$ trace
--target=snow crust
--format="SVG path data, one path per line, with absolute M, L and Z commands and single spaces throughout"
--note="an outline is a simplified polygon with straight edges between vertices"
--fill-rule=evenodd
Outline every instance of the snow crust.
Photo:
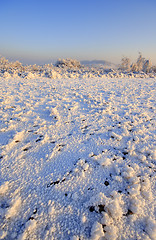
M 0 239 L 13 239 L 24 240 L 29 239 L 80 240 L 121 240 L 125 239 L 152 240 L 156 239 L 156 152 L 156 130 L 155 126 L 156 120 L 156 83 L 155 78 L 128 78 L 97 77 L 89 78 L 71 78 L 62 76 L 58 79 L 31 76 L 26 78 L 19 77 L 0 76 L 0 152 L 1 169 L 0 192 Z

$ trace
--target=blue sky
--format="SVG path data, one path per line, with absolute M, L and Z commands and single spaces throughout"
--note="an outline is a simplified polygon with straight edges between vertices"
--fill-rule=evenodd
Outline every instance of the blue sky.
M 137 57 L 140 50 L 144 57 L 151 59 L 154 64 L 156 64 L 156 0 L 77 0 L 4 0 L 0 0 L 0 55 L 4 56 L 11 59 L 17 59 L 25 63 L 44 63 L 49 62 L 58 58 L 75 58 L 79 60 L 94 59 L 102 59 L 118 63 L 123 56 L 128 56 L 134 61 Z

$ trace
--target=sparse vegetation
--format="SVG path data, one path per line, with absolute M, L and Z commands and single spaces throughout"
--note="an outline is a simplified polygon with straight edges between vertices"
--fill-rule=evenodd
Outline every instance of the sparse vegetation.
M 80 68 L 81 66 L 80 62 L 74 59 L 58 59 L 58 60 L 55 65 L 57 67 L 66 68 L 64 67 L 69 68 Z
M 139 55 L 139 56 L 136 62 L 137 63 L 132 63 L 132 65 L 130 59 L 127 57 L 123 57 L 121 60 L 121 64 L 119 68 L 119 69 L 124 71 L 139 72 L 149 73 L 152 72 L 152 65 L 151 61 L 144 58 L 140 52 Z
M 132 63 L 128 57 L 123 57 L 119 68 L 110 69 L 105 67 L 105 65 L 95 66 L 82 65 L 79 61 L 72 59 L 59 59 L 55 64 L 35 65 L 37 64 L 31 65 L 23 65 L 18 61 L 13 62 L 9 62 L 8 60 L 3 57 L 0 58 L 0 77 L 10 78 L 11 77 L 20 77 L 28 79 L 38 78 L 39 77 L 43 77 L 55 79 L 66 78 L 90 78 L 99 77 L 103 78 L 107 77 L 111 78 L 132 77 L 130 78 L 137 77 L 155 77 L 156 73 L 156 66 L 152 67 L 151 61 L 146 59 L 142 57 L 141 52 L 136 62 L 137 63 Z
M 121 60 L 121 65 L 119 69 L 124 70 L 125 70 L 129 71 L 131 67 L 130 64 L 130 59 L 126 57 L 123 57 Z

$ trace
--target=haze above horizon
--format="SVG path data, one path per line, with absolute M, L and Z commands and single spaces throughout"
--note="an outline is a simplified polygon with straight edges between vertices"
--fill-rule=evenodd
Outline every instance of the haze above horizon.
M 138 56 L 139 50 L 145 58 L 151 59 L 152 63 L 156 65 L 156 33 L 155 29 L 156 19 L 156 0 L 133 0 L 129 1 L 117 0 L 112 0 L 108 1 L 104 0 L 81 0 L 77 1 L 65 0 L 53 1 L 48 0 L 44 1 L 38 0 L 13 0 L 2 0 L 0 3 L 0 26 L 1 30 L 0 45 L 0 55 L 13 60 L 18 60 L 24 63 L 47 63 L 55 60 L 59 58 L 72 58 L 80 60 L 87 60 L 100 59 L 116 63 L 119 63 L 121 58 L 125 56 L 129 57 L 133 62 Z

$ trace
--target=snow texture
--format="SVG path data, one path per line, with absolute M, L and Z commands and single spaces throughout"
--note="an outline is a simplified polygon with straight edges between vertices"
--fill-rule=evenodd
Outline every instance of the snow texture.
M 14 239 L 21 240 L 35 239 L 74 240 L 121 240 L 125 239 L 150 240 L 156 240 L 156 181 L 156 146 L 155 142 L 156 130 L 155 126 L 156 120 L 156 109 L 155 96 L 156 82 L 154 77 L 138 75 L 137 78 L 116 78 L 106 74 L 103 78 L 97 77 L 95 73 L 93 78 L 85 78 L 83 74 L 78 79 L 76 74 L 72 77 L 61 75 L 61 71 L 54 76 L 62 76 L 57 79 L 32 76 L 29 71 L 28 77 L 7 75 L 0 77 L 0 154 L 1 168 L 0 191 L 0 239 L 10 240 Z M 77 61 L 75 66 L 79 68 Z

